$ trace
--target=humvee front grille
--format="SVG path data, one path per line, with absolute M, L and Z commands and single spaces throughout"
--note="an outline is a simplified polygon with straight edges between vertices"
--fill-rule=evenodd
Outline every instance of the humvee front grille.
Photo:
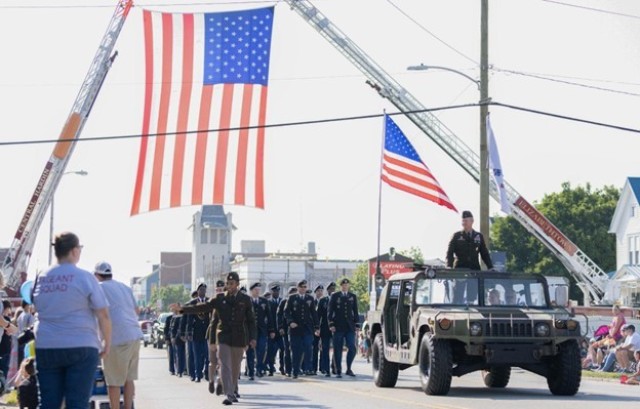
M 502 337 L 529 337 L 533 336 L 533 325 L 529 322 L 524 323 L 500 322 L 492 322 L 485 325 L 485 336 Z

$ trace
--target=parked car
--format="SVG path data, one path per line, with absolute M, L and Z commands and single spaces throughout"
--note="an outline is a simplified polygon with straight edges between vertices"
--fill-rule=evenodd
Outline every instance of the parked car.
M 163 348 L 165 343 L 166 343 L 164 335 L 164 330 L 166 321 L 169 316 L 172 316 L 172 313 L 161 313 L 158 318 L 154 322 L 152 332 L 152 343 L 154 347 L 159 349 Z
M 140 320 L 139 323 L 143 335 L 142 340 L 145 348 L 149 343 L 153 342 L 152 341 L 152 334 L 154 322 L 149 320 Z

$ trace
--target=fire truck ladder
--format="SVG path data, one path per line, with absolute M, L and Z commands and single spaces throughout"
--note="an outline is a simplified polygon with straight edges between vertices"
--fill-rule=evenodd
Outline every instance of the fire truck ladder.
M 286 0 L 289 6 L 304 19 L 368 78 L 367 83 L 402 112 L 475 180 L 479 182 L 480 166 L 479 156 L 472 150 L 434 115 L 426 111 L 425 107 L 338 28 L 309 1 L 303 0 Z M 505 186 L 512 211 L 512 216 L 545 245 L 562 263 L 576 280 L 584 295 L 585 305 L 589 305 L 590 299 L 595 302 L 601 302 L 604 295 L 608 278 L 605 272 L 563 234 L 545 217 L 523 198 L 512 186 L 505 182 Z M 490 181 L 490 195 L 499 202 L 499 195 L 495 180 Z
M 2 273 L 0 277 L 0 287 L 6 287 L 15 291 L 19 288 L 23 279 L 22 274 L 26 272 L 37 234 L 60 180 L 69 161 L 77 140 L 80 135 L 107 74 L 117 54 L 111 54 L 126 18 L 133 4 L 133 0 L 119 0 L 115 11 L 74 103 L 51 156 L 46 164 L 15 235 L 8 253 L 2 264 Z

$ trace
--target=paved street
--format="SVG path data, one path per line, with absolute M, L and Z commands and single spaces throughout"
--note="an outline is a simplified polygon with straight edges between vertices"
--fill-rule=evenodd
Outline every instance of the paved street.
M 416 368 L 411 368 L 401 373 L 397 386 L 390 389 L 375 388 L 371 380 L 371 368 L 365 361 L 358 359 L 354 367 L 357 378 L 327 379 L 323 377 L 305 377 L 294 380 L 277 375 L 250 382 L 242 378 L 240 386 L 241 400 L 233 407 L 252 408 L 346 408 L 350 405 L 379 409 L 414 407 L 441 409 L 484 408 L 501 409 L 526 408 L 539 409 L 539 405 L 552 403 L 553 407 L 591 409 L 609 407 L 636 405 L 640 400 L 640 387 L 622 385 L 612 382 L 583 379 L 579 394 L 574 397 L 556 397 L 551 395 L 543 378 L 518 370 L 514 370 L 509 386 L 502 390 L 491 390 L 483 386 L 479 372 L 453 379 L 451 392 L 448 396 L 432 397 L 425 395 L 420 389 Z M 141 349 L 140 378 L 137 384 L 136 409 L 163 409 L 186 408 L 193 409 L 221 407 L 222 398 L 208 393 L 206 383 L 196 384 L 184 377 L 180 379 L 169 375 L 166 360 L 166 350 L 156 350 L 149 347 Z

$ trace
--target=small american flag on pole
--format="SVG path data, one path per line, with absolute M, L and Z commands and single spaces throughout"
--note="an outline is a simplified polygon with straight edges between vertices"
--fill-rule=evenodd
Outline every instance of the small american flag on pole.
M 266 112 L 271 39 L 274 14 L 274 7 L 259 9 L 213 13 L 164 13 L 143 10 L 146 78 L 142 133 L 137 174 L 131 211 L 132 215 L 160 209 L 188 205 L 213 204 L 233 204 L 264 208 L 263 162 Z M 161 135 L 172 132 L 183 132 L 197 130 L 198 134 Z M 205 131 L 209 129 L 221 129 L 215 133 Z M 153 138 L 146 135 L 161 134 Z M 256 129 L 245 129 L 257 125 Z
M 457 212 L 457 210 L 430 170 L 424 163 L 410 142 L 397 125 L 389 116 L 385 114 L 384 119 L 385 123 L 384 142 L 381 176 L 382 180 L 392 187 L 436 203 Z

